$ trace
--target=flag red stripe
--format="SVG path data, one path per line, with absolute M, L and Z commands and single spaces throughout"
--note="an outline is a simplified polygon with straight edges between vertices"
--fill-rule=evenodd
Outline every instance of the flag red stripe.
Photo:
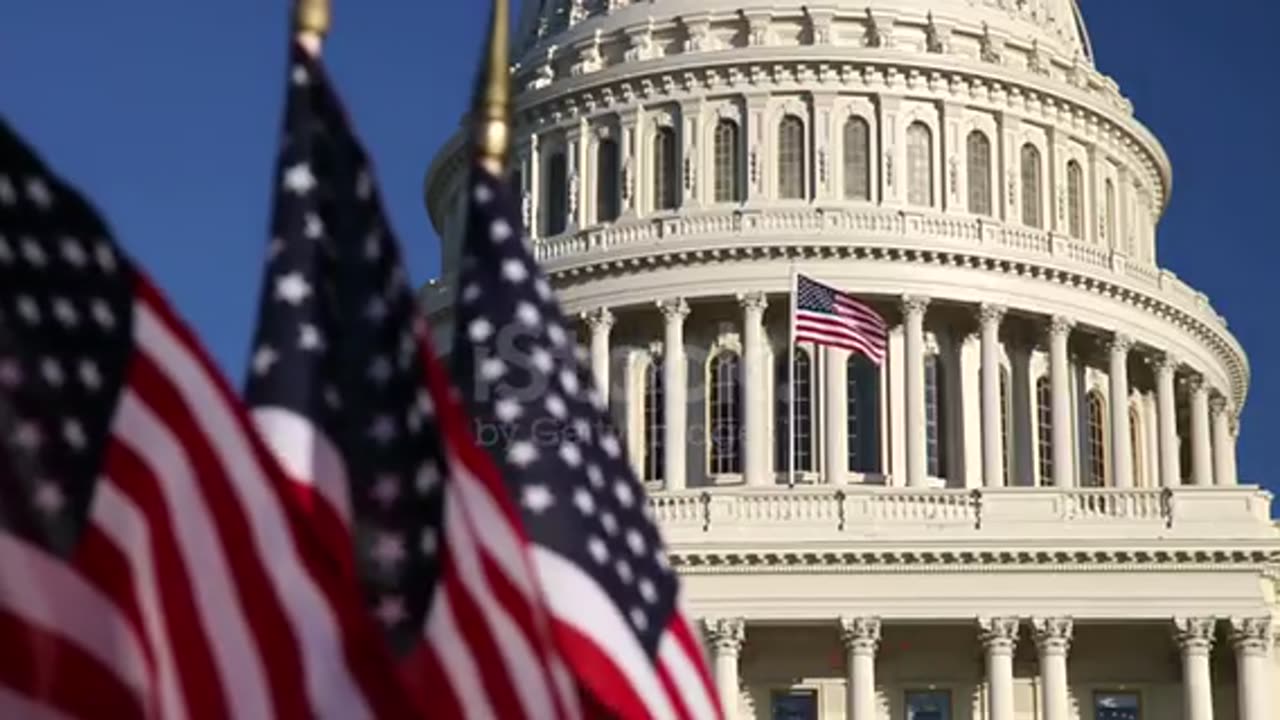
M 798 325 L 805 325 L 827 329 L 833 331 L 840 331 L 864 338 L 869 342 L 882 347 L 887 341 L 887 335 L 873 328 L 868 328 L 860 323 L 835 316 L 805 312 L 799 312 L 796 319 Z
M 0 638 L 4 638 L 3 650 L 0 654 L 0 683 L 18 693 L 74 717 L 87 718 L 143 718 L 148 716 L 145 699 L 137 694 L 136 690 L 122 683 L 116 669 L 102 664 L 99 659 L 85 652 L 74 637 L 62 633 L 63 628 L 44 628 L 31 623 L 25 618 L 0 608 Z M 32 577 L 16 578 L 6 577 L 4 581 L 32 582 Z
M 179 676 L 188 716 L 193 719 L 229 717 L 231 713 L 207 637 L 201 630 L 200 614 L 192 594 L 191 571 L 200 572 L 205 568 L 187 569 L 177 549 L 180 539 L 173 527 L 162 495 L 161 482 L 139 456 L 126 445 L 113 441 L 107 447 L 104 482 L 129 499 L 145 518 L 145 537 L 139 547 L 125 548 L 112 541 L 99 525 L 106 488 L 101 489 L 92 520 L 92 532 L 86 538 L 81 550 L 86 576 L 101 567 L 125 567 L 131 582 L 114 590 L 113 596 L 118 604 L 137 603 L 136 583 L 155 583 L 163 613 L 163 641 L 169 646 L 166 660 L 177 666 L 170 669 Z M 135 571 L 146 553 L 150 553 L 151 577 L 144 577 Z M 161 649 L 152 648 L 153 655 Z
M 705 651 L 701 642 L 696 638 L 686 615 L 681 611 L 668 628 L 668 634 L 682 653 L 688 658 L 690 665 L 695 668 L 697 682 L 714 716 L 723 716 L 718 690 L 710 674 Z
M 608 651 L 567 623 L 553 620 L 553 629 L 561 649 L 572 661 L 579 683 L 589 689 L 594 700 L 605 707 L 609 713 L 608 717 L 620 720 L 635 720 L 670 717 L 656 712 L 646 704 L 634 687 L 629 677 L 621 671 Z
M 887 330 L 887 326 L 882 317 L 867 305 L 847 295 L 836 295 L 834 302 L 835 307 L 838 313 L 857 319 L 883 331 Z
M 875 345 L 856 335 L 805 325 L 798 325 L 796 331 L 796 342 L 815 342 L 819 344 L 843 343 L 860 350 L 869 355 L 878 357 L 887 352 L 886 348 Z
M 225 459 L 210 446 L 208 433 L 200 426 L 177 389 L 149 356 L 141 354 L 134 361 L 129 385 L 136 390 L 139 400 L 165 421 L 169 430 L 180 443 L 189 467 L 200 469 L 199 490 L 203 507 L 172 509 L 181 512 L 203 512 L 209 517 L 217 534 L 231 585 L 235 589 L 240 610 L 256 648 L 256 656 L 242 657 L 242 663 L 253 663 L 241 677 L 248 679 L 251 673 L 261 672 L 267 700 L 276 715 L 301 717 L 307 714 L 307 694 L 297 669 L 302 667 L 302 657 L 279 599 L 273 593 L 242 507 L 230 485 Z M 229 686 L 230 699 L 237 702 L 254 700 L 243 696 L 250 688 Z M 172 466 L 151 469 L 171 482 L 180 470 Z M 224 676 L 234 669 L 227 666 L 229 659 L 220 663 Z M 206 621 L 237 622 L 239 618 L 206 619 Z M 174 493 L 179 488 L 165 487 L 163 492 Z M 155 443 L 153 438 L 136 438 L 140 441 Z
M 683 698 L 679 687 L 673 675 L 673 669 L 659 659 L 655 663 L 655 668 L 660 682 L 669 699 L 677 717 L 681 720 L 689 720 L 693 717 Z
M 797 343 L 810 342 L 820 345 L 836 347 L 867 356 L 872 361 L 876 364 L 882 364 L 884 356 L 860 342 L 843 336 L 806 331 L 802 333 L 798 333 L 796 339 Z

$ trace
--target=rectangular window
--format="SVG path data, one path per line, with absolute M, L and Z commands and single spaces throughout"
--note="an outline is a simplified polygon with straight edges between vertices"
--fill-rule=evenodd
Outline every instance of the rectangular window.
M 773 720 L 817 720 L 818 712 L 817 693 L 813 690 L 782 690 L 772 692 L 770 716 Z
M 1140 694 L 1133 692 L 1096 692 L 1094 698 L 1094 707 L 1093 720 L 1142 720 Z
M 906 720 L 953 720 L 951 698 L 950 691 L 907 691 L 906 696 Z

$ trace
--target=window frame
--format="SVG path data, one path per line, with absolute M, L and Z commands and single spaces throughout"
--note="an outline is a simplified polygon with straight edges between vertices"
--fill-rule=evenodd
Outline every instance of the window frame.
M 881 368 L 859 353 L 851 353 L 846 360 L 846 431 L 847 446 L 845 472 L 866 476 L 883 474 L 881 443 L 882 424 L 880 416 L 880 402 L 882 390 Z M 864 389 L 859 383 L 863 379 L 871 380 L 871 387 Z
M 548 153 L 545 162 L 544 179 L 545 195 L 543 221 L 544 236 L 550 237 L 564 233 L 568 228 L 569 187 L 568 156 L 566 148 L 560 147 Z M 562 177 L 557 178 L 557 170 Z
M 707 360 L 706 438 L 707 442 L 706 463 L 708 476 L 740 476 L 743 472 L 742 435 L 744 418 L 744 398 L 742 354 L 736 347 L 722 347 L 716 349 Z M 724 370 L 724 359 L 732 358 L 733 373 L 729 376 L 732 382 L 726 382 L 722 374 Z M 725 433 L 719 432 L 722 425 L 728 425 L 731 432 L 728 436 L 727 451 L 722 447 L 718 438 Z M 730 391 L 729 396 L 730 403 L 723 397 L 727 387 Z M 721 410 L 727 407 L 728 411 Z
M 1086 415 L 1084 427 L 1086 433 L 1084 459 L 1087 471 L 1087 487 L 1096 488 L 1108 487 L 1109 476 L 1108 469 L 1108 450 L 1107 446 L 1108 432 L 1107 404 L 1106 399 L 1100 390 L 1093 388 L 1086 393 Z
M 1066 165 L 1068 235 L 1075 240 L 1084 240 L 1087 226 L 1086 221 L 1086 204 L 1083 167 L 1078 160 L 1071 158 Z
M 965 137 L 966 154 L 967 210 L 971 214 L 987 217 L 993 217 L 995 213 L 994 182 L 992 176 L 993 162 L 992 143 L 985 130 L 975 127 Z M 985 193 L 985 207 L 975 201 L 975 180 L 980 182 L 979 186 Z M 975 163 L 975 139 L 984 144 L 981 163 Z
M 658 125 L 651 135 L 651 161 L 652 177 L 651 188 L 652 194 L 651 203 L 654 212 L 669 212 L 678 209 L 680 200 L 680 152 L 678 135 L 675 128 L 669 125 Z
M 597 224 L 616 222 L 621 214 L 621 150 L 619 142 L 614 137 L 602 137 L 596 142 L 595 153 L 595 176 L 596 186 L 594 216 Z M 606 155 L 606 148 L 612 148 L 611 155 Z M 611 164 L 605 162 L 607 157 L 611 157 Z
M 650 353 L 643 368 L 641 393 L 641 421 L 644 458 L 642 465 L 642 474 L 644 482 L 665 482 L 666 430 L 665 403 L 665 392 L 663 359 L 660 354 Z
M 844 200 L 858 202 L 870 202 L 873 196 L 872 125 L 866 118 L 857 113 L 851 113 L 846 118 L 841 129 L 842 190 L 841 194 Z M 851 136 L 851 129 L 860 128 L 863 135 L 861 139 L 862 168 L 857 167 L 858 159 L 854 154 L 857 138 Z M 864 184 L 862 195 L 855 193 L 854 179 Z
M 1037 483 L 1039 487 L 1051 487 L 1054 481 L 1052 384 L 1048 375 L 1043 375 L 1036 380 L 1034 389 L 1035 393 L 1036 411 Z
M 1019 169 L 1021 200 L 1020 218 L 1024 226 L 1042 230 L 1045 226 L 1044 159 L 1044 154 L 1034 142 L 1028 141 L 1023 143 L 1019 150 Z
M 1099 688 L 1095 688 L 1091 694 L 1092 720 L 1097 720 L 1099 711 L 1099 703 L 1103 697 L 1110 696 L 1133 696 L 1136 700 L 1137 720 L 1143 720 L 1145 713 L 1145 705 L 1142 691 L 1128 689 L 1122 690 Z
M 931 125 L 923 120 L 918 119 L 912 121 L 907 127 L 905 133 L 907 204 L 914 207 L 930 208 L 935 207 L 937 200 L 935 189 L 936 172 L 935 153 L 935 133 Z M 922 167 L 916 162 L 919 148 L 915 141 L 921 137 L 924 141 L 923 156 L 925 161 Z M 922 200 L 917 193 L 921 187 L 927 188 L 926 198 Z M 922 187 L 919 183 L 918 174 L 922 169 L 925 174 Z
M 715 122 L 712 133 L 713 202 L 721 204 L 738 204 L 745 201 L 745 194 L 743 174 L 743 146 L 741 126 L 736 119 L 729 117 L 720 117 Z M 728 153 L 724 152 L 722 132 L 728 128 L 730 132 Z M 723 186 L 727 179 L 728 187 Z
M 777 146 L 775 155 L 776 189 L 776 199 L 783 201 L 800 202 L 808 199 L 808 126 L 803 116 L 791 110 L 783 112 L 776 125 L 776 138 Z M 794 128 L 797 133 L 795 139 L 798 143 L 794 158 L 787 154 L 789 144 L 787 131 Z M 796 180 L 796 195 L 788 195 L 788 180 Z M 791 158 L 797 162 L 791 169 L 795 174 L 794 178 L 790 176 L 786 163 Z

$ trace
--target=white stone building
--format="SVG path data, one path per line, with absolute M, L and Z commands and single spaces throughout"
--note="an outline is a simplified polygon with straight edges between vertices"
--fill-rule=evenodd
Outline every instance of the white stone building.
M 1271 495 L 1236 476 L 1237 417 L 1250 381 L 1246 356 L 1206 298 L 1159 264 L 1157 225 L 1170 196 L 1171 163 L 1112 79 L 1098 71 L 1075 0 L 525 0 L 517 42 L 517 178 L 531 240 L 580 329 L 667 535 L 694 614 L 703 619 L 715 672 L 732 718 L 970 720 L 1273 720 L 1280 717 L 1280 668 L 1272 648 L 1280 535 L 1270 518 Z M 789 282 L 793 269 L 860 295 L 891 323 L 888 359 L 881 368 L 842 351 L 801 347 L 796 359 L 796 483 L 786 473 Z M 427 181 L 428 206 L 445 242 L 444 278 L 423 293 L 446 338 L 465 154 L 459 137 L 437 156 Z

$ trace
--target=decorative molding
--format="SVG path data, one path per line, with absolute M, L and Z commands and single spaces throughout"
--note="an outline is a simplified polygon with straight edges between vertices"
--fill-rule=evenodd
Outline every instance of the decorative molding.
M 1217 620 L 1212 617 L 1176 617 L 1173 621 L 1173 635 L 1175 641 L 1184 654 L 1199 654 L 1206 655 L 1210 653 L 1214 642 Z
M 1231 643 L 1238 653 L 1245 655 L 1267 655 L 1270 651 L 1274 641 L 1273 620 L 1269 617 L 1232 617 L 1229 621 Z
M 594 310 L 585 311 L 580 314 L 580 318 L 588 325 L 592 333 L 603 333 L 607 334 L 614 325 L 615 321 L 615 315 L 606 307 L 600 307 Z
M 1013 655 L 1019 635 L 1020 621 L 1015 617 L 982 617 L 978 619 L 979 635 L 980 642 L 989 653 L 996 654 Z
M 881 620 L 876 617 L 842 617 L 838 620 L 842 640 L 847 650 L 854 654 L 875 655 L 881 638 Z
M 689 315 L 690 309 L 687 301 L 682 298 L 673 298 L 675 299 L 660 300 L 655 303 L 656 307 L 659 309 L 667 323 L 678 322 L 682 322 Z
M 1070 617 L 1036 617 L 1031 619 L 1033 638 L 1041 655 L 1065 655 L 1069 650 L 1073 635 L 1074 623 Z
M 736 656 L 740 654 L 745 640 L 745 620 L 740 617 L 735 618 L 703 618 L 701 622 L 702 628 L 708 644 L 717 654 Z

